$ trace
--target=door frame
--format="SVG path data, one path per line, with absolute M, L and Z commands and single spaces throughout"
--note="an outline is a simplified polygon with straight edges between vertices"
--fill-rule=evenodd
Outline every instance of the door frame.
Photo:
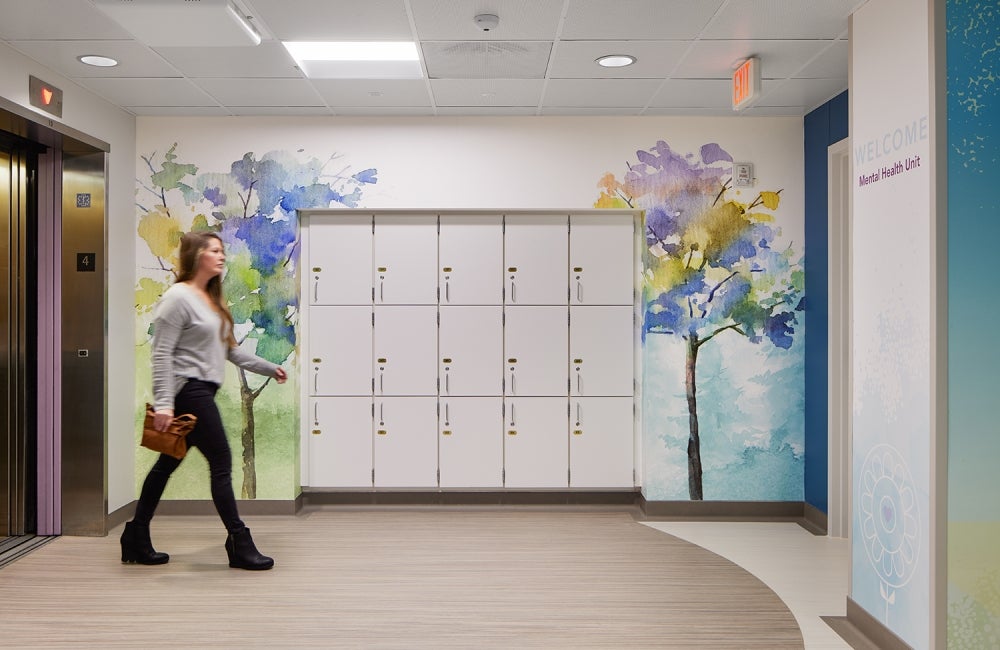
M 846 138 L 828 146 L 828 296 L 828 536 L 850 538 L 851 500 L 852 380 L 852 232 L 850 139 Z

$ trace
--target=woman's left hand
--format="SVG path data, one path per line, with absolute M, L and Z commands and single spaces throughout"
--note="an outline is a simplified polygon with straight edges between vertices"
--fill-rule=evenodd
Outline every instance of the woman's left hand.
M 274 376 L 278 384 L 282 384 L 286 382 L 287 378 L 287 374 L 283 368 L 279 366 L 275 371 Z

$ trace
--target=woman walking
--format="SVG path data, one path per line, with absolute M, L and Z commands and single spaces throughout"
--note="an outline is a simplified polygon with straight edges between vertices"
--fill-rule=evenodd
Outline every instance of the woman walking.
M 232 486 L 232 455 L 214 397 L 224 378 L 226 359 L 249 371 L 276 379 L 279 384 L 287 379 L 284 369 L 238 347 L 233 334 L 233 320 L 222 294 L 221 281 L 225 263 L 225 253 L 222 241 L 214 232 L 192 232 L 181 236 L 177 280 L 164 294 L 154 312 L 152 358 L 155 428 L 165 431 L 175 414 L 191 413 L 197 417 L 197 424 L 187 437 L 188 447 L 197 447 L 208 460 L 212 500 L 228 533 L 225 545 L 231 567 L 253 570 L 270 569 L 275 562 L 258 551 L 245 524 L 240 518 Z M 161 453 L 144 481 L 133 520 L 126 523 L 121 539 L 122 561 L 143 564 L 163 564 L 169 560 L 168 554 L 155 551 L 151 543 L 149 525 L 169 478 L 182 461 Z

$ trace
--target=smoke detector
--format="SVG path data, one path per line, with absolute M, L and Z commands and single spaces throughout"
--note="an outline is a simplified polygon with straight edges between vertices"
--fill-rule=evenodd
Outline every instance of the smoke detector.
M 474 17 L 474 22 L 479 29 L 484 32 L 490 32 L 498 26 L 499 22 L 499 17 L 494 14 L 479 14 Z

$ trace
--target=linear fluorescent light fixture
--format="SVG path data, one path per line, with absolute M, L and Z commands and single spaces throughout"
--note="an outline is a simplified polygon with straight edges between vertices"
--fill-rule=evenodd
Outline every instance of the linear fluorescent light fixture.
M 306 76 L 310 78 L 361 78 L 400 79 L 423 78 L 416 42 L 319 42 L 293 41 L 282 43 Z

